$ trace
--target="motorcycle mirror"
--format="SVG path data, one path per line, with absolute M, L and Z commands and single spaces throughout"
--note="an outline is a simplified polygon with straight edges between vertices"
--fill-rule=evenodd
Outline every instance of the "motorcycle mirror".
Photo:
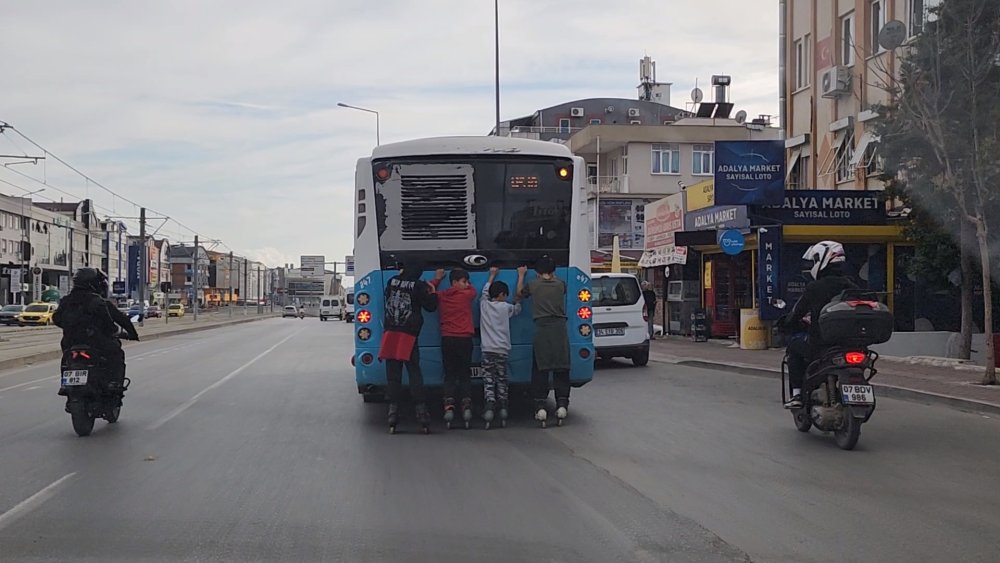
M 133 322 L 138 322 L 139 318 L 139 316 L 138 315 L 134 315 L 130 317 L 130 320 Z
M 776 308 L 778 309 L 782 309 L 786 308 L 786 302 L 781 299 L 772 299 L 771 301 L 771 305 Z

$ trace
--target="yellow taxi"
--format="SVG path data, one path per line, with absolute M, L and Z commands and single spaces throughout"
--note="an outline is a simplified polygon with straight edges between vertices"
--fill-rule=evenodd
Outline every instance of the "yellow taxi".
M 170 304 L 167 308 L 167 317 L 183 317 L 185 313 L 184 305 L 180 304 Z
M 16 317 L 19 326 L 35 325 L 39 326 L 52 325 L 52 319 L 57 307 L 57 303 L 49 303 L 39 302 L 30 304 L 26 307 L 23 312 Z

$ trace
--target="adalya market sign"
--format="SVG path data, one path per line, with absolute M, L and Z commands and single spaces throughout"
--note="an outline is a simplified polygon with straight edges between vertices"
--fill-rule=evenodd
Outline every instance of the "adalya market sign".
M 884 224 L 886 220 L 885 203 L 883 193 L 874 191 L 838 190 L 794 190 L 786 192 L 783 205 L 779 207 L 762 207 L 759 214 L 784 224 L 818 224 L 865 225 Z

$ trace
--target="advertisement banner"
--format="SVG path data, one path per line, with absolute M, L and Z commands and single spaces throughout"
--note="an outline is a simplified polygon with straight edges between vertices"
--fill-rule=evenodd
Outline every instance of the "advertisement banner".
M 645 206 L 645 240 L 644 249 L 650 251 L 674 245 L 674 233 L 684 228 L 683 192 L 671 195 Z
M 883 192 L 851 190 L 788 190 L 781 204 L 759 208 L 759 215 L 781 224 L 838 225 L 885 225 L 887 217 Z
M 696 231 L 730 229 L 745 229 L 751 225 L 746 206 L 715 206 L 696 211 L 687 211 L 684 216 L 684 231 Z
M 154 245 L 147 246 L 148 266 L 147 283 L 152 287 L 158 287 L 160 282 L 159 278 L 160 270 L 159 266 L 160 262 L 160 250 Z
M 781 205 L 784 197 L 785 167 L 785 150 L 783 141 L 719 141 L 715 143 L 714 195 L 716 205 Z
M 121 281 L 115 281 L 112 285 L 112 295 L 126 295 L 126 283 Z
M 10 284 L 11 292 L 16 293 L 21 292 L 22 278 L 22 268 L 10 268 Z
M 141 267 L 140 260 L 140 248 L 137 244 L 128 246 L 127 275 L 127 280 L 129 293 L 137 292 L 139 287 Z
M 615 235 L 619 236 L 620 246 L 627 249 L 632 247 L 633 200 L 628 199 L 601 199 L 599 206 L 599 226 L 598 243 L 600 248 L 611 248 Z
M 705 180 L 686 188 L 686 212 L 690 212 L 711 207 L 715 205 L 715 197 L 714 180 Z
M 776 320 L 785 312 L 773 305 L 774 300 L 782 298 L 780 271 L 782 244 L 782 230 L 780 226 L 771 226 L 758 229 L 758 246 L 757 282 L 760 316 L 761 320 Z M 792 303 L 786 306 L 791 307 Z
M 648 250 L 644 252 L 639 262 L 639 266 L 643 268 L 649 268 L 679 264 L 683 265 L 687 263 L 688 250 L 687 247 L 676 247 L 672 244 L 652 250 Z

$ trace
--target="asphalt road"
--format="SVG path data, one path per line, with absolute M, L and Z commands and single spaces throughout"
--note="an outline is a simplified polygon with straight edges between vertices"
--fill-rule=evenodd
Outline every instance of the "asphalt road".
M 99 422 L 92 437 L 76 438 L 58 395 L 54 362 L 0 373 L 0 561 L 595 561 L 996 561 L 1000 546 L 995 524 L 1000 516 L 1000 420 L 948 409 L 883 399 L 855 452 L 841 452 L 828 436 L 799 434 L 778 405 L 774 380 L 655 363 L 644 369 L 619 365 L 599 370 L 595 382 L 575 391 L 568 425 L 542 430 L 531 420 L 526 404 L 517 405 L 509 429 L 447 432 L 440 423 L 430 437 L 416 433 L 411 417 L 402 424 L 407 434 L 387 435 L 383 405 L 364 405 L 356 393 L 349 364 L 350 324 L 314 320 L 278 319 L 131 345 L 128 349 L 131 386 L 120 424 Z

